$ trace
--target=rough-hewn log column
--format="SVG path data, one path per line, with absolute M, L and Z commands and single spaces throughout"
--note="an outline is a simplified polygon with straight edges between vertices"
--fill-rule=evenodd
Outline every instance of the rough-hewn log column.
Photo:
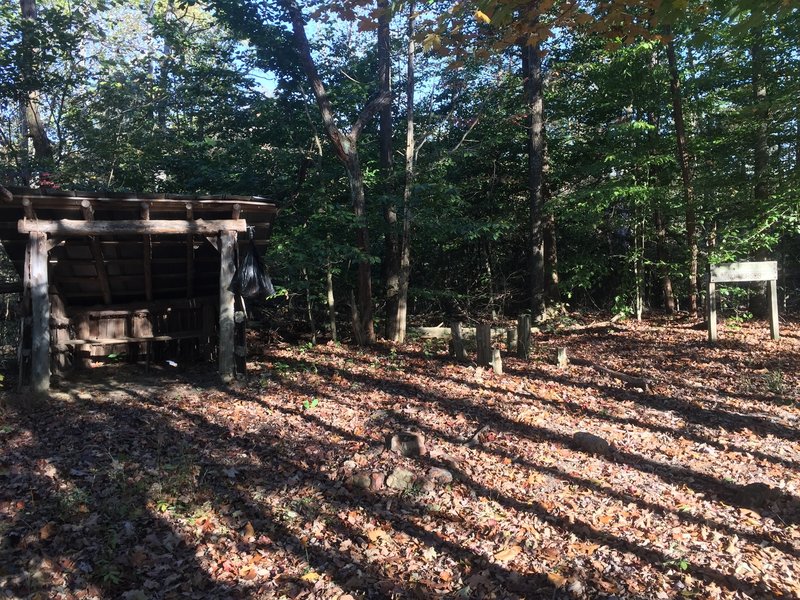
M 90 239 L 90 247 L 97 274 L 97 278 L 101 288 L 104 302 L 107 305 L 112 303 L 112 298 L 109 278 L 102 251 L 100 240 L 96 237 L 92 236 Z M 94 210 L 90 201 L 85 199 L 81 203 L 81 208 L 85 222 L 90 222 L 94 221 Z
M 26 269 L 29 273 L 30 292 L 32 305 L 31 324 L 32 339 L 31 362 L 31 385 L 34 392 L 46 392 L 50 385 L 50 305 L 48 289 L 47 236 L 43 233 L 31 233 L 29 237 Z
M 220 264 L 219 303 L 219 346 L 218 350 L 219 362 L 219 371 L 222 377 L 227 380 L 233 377 L 234 369 L 235 324 L 234 322 L 235 302 L 234 294 L 229 290 L 235 271 L 235 248 L 237 236 L 236 231 L 221 231 L 219 235 Z

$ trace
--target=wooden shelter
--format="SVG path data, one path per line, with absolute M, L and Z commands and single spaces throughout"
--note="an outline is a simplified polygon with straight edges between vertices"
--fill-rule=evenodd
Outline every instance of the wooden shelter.
M 277 213 L 276 205 L 260 197 L 222 196 L 151 195 L 69 192 L 54 189 L 0 188 L 0 239 L 22 282 L 2 291 L 21 291 L 23 317 L 19 352 L 21 371 L 29 371 L 32 388 L 40 392 L 49 388 L 51 370 L 84 365 L 93 359 L 126 352 L 129 357 L 150 357 L 154 349 L 168 344 L 210 358 L 217 354 L 221 376 L 228 378 L 235 374 L 237 362 L 243 365 L 244 357 L 235 348 L 236 323 L 244 330 L 243 301 L 229 290 L 237 264 L 238 246 L 248 243 L 248 227 L 262 252 Z

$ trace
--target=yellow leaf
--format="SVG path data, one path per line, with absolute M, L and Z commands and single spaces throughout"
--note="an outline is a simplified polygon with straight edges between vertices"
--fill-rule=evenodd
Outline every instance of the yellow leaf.
M 566 584 L 566 578 L 560 574 L 556 572 L 550 572 L 547 576 L 549 582 L 557 588 L 562 587 Z
M 477 20 L 481 21 L 486 24 L 492 23 L 491 22 L 491 18 L 483 12 L 479 10 L 475 10 L 475 16 Z
M 382 529 L 376 529 L 371 530 L 367 532 L 367 536 L 371 542 L 376 543 L 382 539 L 387 540 L 391 539 L 390 535 L 386 531 Z
M 321 575 L 312 570 L 310 570 L 301 577 L 302 580 L 314 583 L 320 579 Z
M 522 550 L 521 546 L 515 545 L 494 554 L 495 560 L 499 562 L 507 562 L 513 560 Z
M 423 50 L 428 51 L 433 48 L 441 45 L 441 37 L 437 34 L 431 33 L 426 35 L 423 41 Z

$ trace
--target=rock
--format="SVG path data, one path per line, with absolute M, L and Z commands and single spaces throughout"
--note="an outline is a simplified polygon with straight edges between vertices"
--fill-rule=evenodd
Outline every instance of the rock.
M 345 470 L 352 471 L 357 467 L 357 462 L 351 459 L 344 462 L 342 466 Z
M 385 477 L 384 473 L 377 471 L 362 471 L 355 473 L 347 479 L 347 483 L 352 487 L 366 490 L 375 491 L 382 489 L 384 487 Z
M 377 471 L 373 471 L 370 476 L 370 490 L 375 491 L 382 489 L 385 484 L 385 473 Z
M 436 484 L 446 485 L 453 482 L 453 476 L 451 472 L 443 468 L 437 467 L 431 467 L 428 472 L 426 478 Z
M 371 474 L 366 472 L 358 472 L 349 477 L 347 481 L 349 485 L 356 488 L 365 489 L 370 489 L 371 483 Z
M 387 447 L 392 451 L 406 457 L 411 457 L 420 456 L 426 454 L 425 439 L 423 433 L 411 432 L 402 432 L 391 436 L 387 440 Z
M 415 484 L 416 476 L 412 471 L 398 467 L 386 478 L 385 482 L 386 486 L 392 489 L 403 491 L 407 490 Z
M 588 432 L 576 432 L 573 436 L 573 441 L 576 447 L 590 453 L 606 456 L 610 454 L 611 450 L 610 444 L 603 438 Z

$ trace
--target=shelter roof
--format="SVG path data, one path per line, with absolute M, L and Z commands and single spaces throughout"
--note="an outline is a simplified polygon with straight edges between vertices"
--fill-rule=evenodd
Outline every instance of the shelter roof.
M 261 196 L 149 194 L 68 191 L 48 189 L 8 188 L 10 195 L 0 202 L 0 240 L 21 279 L 29 230 L 36 227 L 49 231 L 54 242 L 49 258 L 51 291 L 59 294 L 68 306 L 104 305 L 218 295 L 219 255 L 215 247 L 217 233 L 208 231 L 216 225 L 236 223 L 240 230 L 243 223 L 254 228 L 254 239 L 263 252 L 278 210 L 276 204 Z M 131 224 L 148 225 L 160 224 L 153 232 L 131 233 Z M 83 226 L 96 229 L 92 235 L 79 233 Z M 189 227 L 186 233 L 165 233 L 170 229 L 179 230 Z M 240 245 L 247 243 L 248 234 L 238 236 Z

